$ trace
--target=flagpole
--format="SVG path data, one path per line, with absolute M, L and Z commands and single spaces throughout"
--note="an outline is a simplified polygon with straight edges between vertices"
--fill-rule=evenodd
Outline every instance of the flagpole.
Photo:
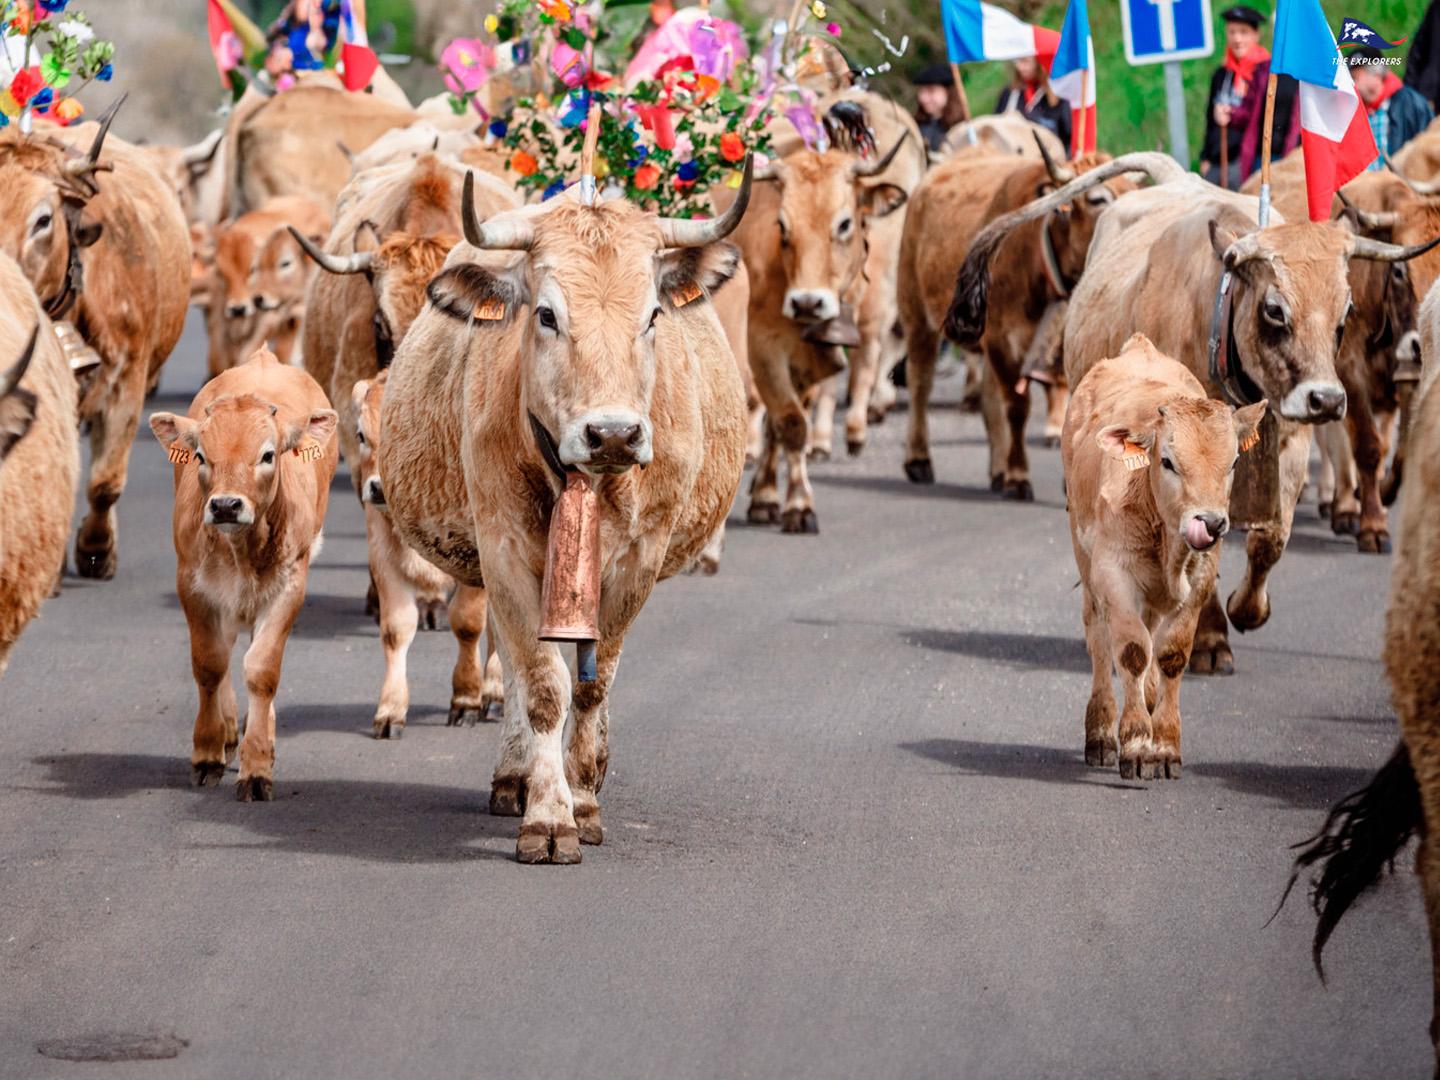
M 1271 193 L 1270 188 L 1272 133 L 1278 74 L 1272 70 L 1268 78 L 1262 135 L 1261 180 L 1259 200 L 1258 225 L 1262 228 L 1267 227 L 1270 214 Z
M 967 141 L 973 145 L 978 141 L 971 123 L 972 117 L 968 99 L 963 83 L 960 66 L 957 62 L 951 61 L 950 66 L 953 81 L 957 94 L 961 112 L 961 122 L 966 124 Z

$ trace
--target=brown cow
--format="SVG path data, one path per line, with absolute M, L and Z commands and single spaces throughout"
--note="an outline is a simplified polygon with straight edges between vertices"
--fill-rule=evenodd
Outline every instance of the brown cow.
M 1253 440 L 1267 405 L 1264 401 L 1236 410 L 1209 398 L 1201 382 L 1182 365 L 1159 352 L 1142 333 L 1127 340 L 1119 356 L 1097 363 L 1075 389 L 1061 442 L 1072 541 L 1082 583 L 1085 634 L 1093 670 L 1092 692 L 1084 716 L 1086 763 L 1106 767 L 1116 763 L 1117 717 L 1111 674 L 1113 664 L 1125 691 L 1118 722 L 1118 760 L 1122 778 L 1179 778 L 1181 764 L 1179 691 L 1204 599 L 1214 588 L 1221 537 L 1227 532 L 1230 489 L 1239 448 Z
M 1283 224 L 1276 213 L 1267 229 L 1256 230 L 1257 200 L 1206 183 L 1162 154 L 1142 153 L 1121 156 L 989 226 L 976 239 L 958 278 L 949 320 L 971 332 L 984 326 L 985 268 L 990 254 L 1013 228 L 1079 197 L 1106 178 L 1127 171 L 1142 170 L 1159 181 L 1155 186 L 1123 194 L 1099 219 L 1085 272 L 1071 297 L 1063 345 L 1066 373 L 1073 387 L 1096 362 L 1115 354 L 1131 332 L 1145 333 L 1163 353 L 1176 357 L 1203 381 L 1212 379 L 1207 344 L 1223 274 L 1230 282 L 1231 316 L 1222 329 L 1230 346 L 1223 356 L 1231 377 L 1207 384 L 1213 393 L 1244 403 L 1268 399 L 1278 417 L 1279 520 L 1249 529 L 1246 576 L 1223 609 L 1216 594 L 1208 601 L 1190 663 L 1196 672 L 1234 671 L 1224 614 L 1241 630 L 1257 629 L 1269 619 L 1268 575 L 1283 552 L 1306 474 L 1311 425 L 1344 418 L 1347 399 L 1334 360 L 1350 301 L 1347 261 L 1352 257 L 1391 262 L 1413 258 L 1424 246 L 1405 248 L 1357 236 L 1339 223 Z M 1208 245 L 1214 254 L 1208 262 L 1195 259 Z
M 192 780 L 197 786 L 218 784 L 239 742 L 240 764 L 237 797 L 243 801 L 272 799 L 276 717 L 274 707 L 285 646 L 303 602 L 310 561 L 319 550 L 331 479 L 339 457 L 333 434 L 337 418 L 320 387 L 301 369 L 282 364 L 263 348 L 244 364 L 228 370 L 202 387 L 185 417 L 161 411 L 151 415 L 149 426 L 174 461 L 174 541 L 177 557 L 177 589 L 190 631 L 192 669 L 200 696 L 191 756 Z M 236 699 L 229 671 L 236 636 L 241 628 L 251 631 L 251 643 L 243 659 L 248 708 L 244 739 L 239 741 Z
M 75 380 L 48 319 L 20 268 L 7 256 L 0 254 L 0 676 L 4 673 L 12 648 L 21 632 L 53 590 L 63 563 L 79 468 Z
M 370 572 L 377 589 L 380 625 L 387 670 L 373 724 L 375 739 L 402 737 L 410 701 L 405 661 L 422 614 L 421 605 L 431 608 L 449 601 L 449 624 L 460 648 L 453 673 L 448 725 L 499 719 L 504 697 L 501 668 L 492 633 L 486 636 L 487 649 L 482 662 L 478 641 L 486 628 L 486 599 L 484 587 L 460 584 L 405 545 L 391 522 L 384 487 L 378 468 L 378 451 L 381 429 L 380 414 L 388 371 L 382 371 L 375 379 L 355 382 L 352 393 L 358 418 L 356 470 L 365 516 Z
M 428 290 L 429 303 L 399 346 L 386 389 L 380 464 L 393 520 L 410 546 L 465 584 L 485 584 L 506 664 L 505 728 L 491 792 L 491 813 L 524 814 L 516 854 L 524 862 L 578 862 L 581 842 L 598 843 L 604 838 L 597 797 L 608 765 L 608 695 L 626 633 L 657 582 L 692 563 L 733 502 L 743 467 L 745 423 L 741 384 L 707 294 L 728 279 L 740 256 L 724 239 L 749 202 L 749 162 L 735 203 L 718 218 L 701 221 L 660 219 L 621 199 L 582 205 L 575 191 L 482 223 L 467 211 L 464 237 Z M 593 484 L 600 521 L 600 631 L 595 680 L 572 682 L 558 645 L 538 640 L 549 517 L 570 469 Z M 567 698 L 575 711 L 566 725 Z
M 91 456 L 88 490 L 89 510 L 78 531 L 74 553 L 81 576 L 108 579 L 117 569 L 115 505 L 124 489 L 130 451 L 146 394 L 181 333 L 189 296 L 189 243 L 184 220 L 174 196 L 134 148 L 106 135 L 106 125 L 85 124 L 30 137 L 20 134 L 14 125 L 0 132 L 0 189 L 6 192 L 5 210 L 0 213 L 0 249 L 18 261 L 51 318 L 74 323 L 103 365 L 79 405 L 79 420 L 89 425 Z
M 982 338 L 958 340 L 963 347 L 979 349 L 992 370 L 982 392 L 990 458 L 991 489 L 1023 502 L 1034 499 L 1023 432 L 1030 412 L 1027 372 L 1038 366 L 1049 367 L 1065 322 L 1062 304 L 1082 272 L 1097 218 L 1119 194 L 1135 185 L 1118 176 L 1068 205 L 1015 229 L 997 248 L 991 269 L 994 297 Z M 908 344 L 906 378 L 910 396 L 910 429 L 904 471 L 913 482 L 934 483 L 929 449 L 927 412 L 942 326 L 949 306 L 955 278 L 973 235 L 984 225 L 1110 158 L 1091 155 L 1064 169 L 1046 159 L 972 156 L 959 158 L 930 172 L 909 210 L 901 259 L 901 311 Z M 1056 420 L 1064 415 L 1063 389 L 1055 386 Z

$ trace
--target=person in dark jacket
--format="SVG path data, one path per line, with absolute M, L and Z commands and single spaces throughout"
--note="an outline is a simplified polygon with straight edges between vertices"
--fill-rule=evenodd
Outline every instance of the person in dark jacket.
M 1403 83 L 1417 92 L 1434 106 L 1440 99 L 1440 0 L 1432 0 L 1413 38 L 1407 58 Z
M 1042 66 L 1034 56 L 1014 60 L 1012 80 L 999 96 L 995 110 L 996 114 L 1017 110 L 1027 119 L 1052 131 L 1067 149 L 1071 143 L 1071 114 L 1069 105 L 1056 97 L 1050 89 Z
M 1366 111 L 1375 141 L 1382 154 L 1368 167 L 1374 171 L 1384 167 L 1383 156 L 1392 156 L 1407 142 L 1426 128 L 1434 115 L 1432 107 L 1422 94 L 1403 83 L 1399 77 L 1385 65 L 1383 54 L 1375 48 L 1361 47 L 1350 53 L 1347 60 L 1356 91 Z
M 917 106 L 914 117 L 929 150 L 938 152 L 950 128 L 963 120 L 963 111 L 950 66 L 943 63 L 935 63 L 922 69 L 911 79 L 916 91 Z
M 1265 64 L 1267 76 L 1270 52 L 1260 45 L 1260 29 L 1266 20 L 1265 16 L 1254 8 L 1241 5 L 1226 9 L 1221 17 L 1225 24 L 1227 48 L 1223 64 L 1212 76 L 1208 101 L 1205 140 L 1201 151 L 1200 172 L 1211 182 L 1222 183 L 1220 172 L 1222 138 L 1225 143 L 1229 174 L 1224 179 L 1223 185 L 1235 191 L 1243 180 L 1240 159 L 1248 127 L 1254 120 L 1244 116 L 1245 124 L 1232 123 L 1234 110 L 1243 104 L 1253 84 L 1265 82 L 1256 69 Z

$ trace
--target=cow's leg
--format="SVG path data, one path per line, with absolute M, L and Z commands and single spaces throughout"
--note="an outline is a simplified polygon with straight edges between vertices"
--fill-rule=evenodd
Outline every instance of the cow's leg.
M 572 713 L 566 742 L 565 773 L 573 794 L 574 815 L 581 843 L 599 845 L 604 840 L 598 797 L 608 765 L 608 692 L 612 684 L 620 653 L 619 639 L 606 639 L 597 643 L 596 656 L 597 678 L 591 682 L 575 682 L 572 700 Z
M 371 572 L 377 591 L 381 640 L 385 663 L 385 670 L 379 702 L 373 720 L 373 736 L 377 739 L 402 738 L 407 717 L 409 700 L 407 666 L 408 652 L 417 631 L 418 610 L 416 588 L 401 575 L 396 567 L 388 565 L 382 560 L 371 559 Z
M 117 566 L 117 530 L 115 506 L 124 490 L 130 453 L 143 404 L 147 371 L 145 365 L 132 357 L 122 375 L 123 380 L 112 393 L 107 403 L 90 418 L 92 458 L 87 493 L 89 510 L 78 529 L 75 552 L 77 570 L 80 576 L 107 580 L 113 577 Z
M 813 506 L 813 492 L 808 478 L 807 455 L 804 429 L 798 425 L 793 424 L 781 430 L 787 466 L 787 481 L 785 502 L 782 514 L 782 531 L 786 533 L 802 534 L 815 534 L 819 532 L 817 519 Z
M 1232 675 L 1234 671 L 1233 657 L 1228 641 L 1228 624 L 1225 611 L 1219 600 L 1218 577 L 1209 588 L 1208 592 L 1201 604 L 1199 618 L 1190 656 L 1189 669 L 1193 674 L 1208 675 Z M 1218 547 L 1216 557 L 1218 563 Z
M 1156 644 L 1154 661 L 1151 666 L 1151 676 L 1158 674 L 1159 682 L 1158 698 L 1151 709 L 1153 754 L 1156 778 L 1178 779 L 1181 771 L 1181 719 L 1179 705 L 1180 684 L 1189 659 L 1201 609 L 1199 604 L 1191 603 L 1163 622 L 1154 638 Z
M 482 587 L 459 584 L 449 604 L 449 624 L 457 643 L 457 657 L 452 674 L 452 692 L 447 724 L 453 726 L 461 724 L 470 725 L 488 718 L 489 703 L 486 698 L 486 674 L 480 651 L 480 642 L 487 623 L 487 591 Z
M 995 374 L 1004 398 L 1009 437 L 1009 448 L 1006 461 L 1003 493 L 1005 498 L 1021 501 L 1034 501 L 1034 494 L 1028 471 L 1028 457 L 1025 444 L 1025 428 L 1029 416 L 1031 396 L 1029 392 L 1017 393 L 1013 376 L 1003 365 L 1000 356 L 992 354 L 991 360 L 995 367 Z
M 1380 486 L 1387 448 L 1385 435 L 1393 423 L 1393 413 L 1375 414 L 1368 401 L 1361 401 L 1358 407 L 1353 397 L 1346 423 L 1350 426 L 1359 488 L 1358 550 L 1367 553 L 1390 553 L 1391 540 L 1388 530 L 1388 517 L 1380 497 Z
M 1359 532 L 1360 501 L 1357 495 L 1358 484 L 1357 463 L 1347 423 L 1331 422 L 1318 435 L 1327 445 L 1334 472 L 1334 492 L 1330 514 L 1332 531 L 1340 535 L 1355 535 Z
M 1097 557 L 1091 562 L 1091 583 L 1101 616 L 1107 624 L 1111 660 L 1119 677 L 1123 692 L 1123 703 L 1118 723 L 1119 765 L 1121 777 L 1149 779 L 1155 774 L 1150 713 L 1145 702 L 1145 680 L 1152 658 L 1152 637 L 1140 614 L 1134 586 L 1124 571 Z
M 864 328 L 860 345 L 850 350 L 849 401 L 846 416 L 846 440 L 849 456 L 858 456 L 867 441 L 870 405 L 880 366 L 882 346 L 882 332 L 877 329 Z
M 1047 414 L 1044 432 L 1045 445 L 1050 448 L 1059 446 L 1069 399 L 1069 389 L 1062 374 L 1054 383 L 1044 385 L 1047 402 Z
M 1317 490 L 1317 511 L 1320 517 L 1328 518 L 1332 513 L 1336 489 L 1336 471 L 1331 449 L 1331 424 L 1322 425 L 1316 434 L 1316 445 L 1319 455 L 1319 464 Z
M 754 401 L 749 403 L 747 425 L 746 464 L 753 464 L 760 456 L 764 435 L 765 410 L 757 396 Z
M 1270 604 L 1266 589 L 1269 572 L 1282 556 L 1291 531 L 1296 505 L 1304 485 L 1310 448 L 1311 435 L 1308 426 L 1292 424 L 1292 430 L 1282 435 L 1279 456 L 1279 496 L 1281 519 L 1278 523 L 1251 529 L 1247 538 L 1247 568 L 1240 586 L 1228 599 L 1226 609 L 1234 626 L 1242 631 L 1258 629 L 1269 619 Z
M 747 521 L 756 524 L 776 524 L 780 517 L 778 479 L 778 458 L 780 451 L 779 437 L 767 414 L 765 418 L 761 451 L 751 485 L 751 499 L 747 512 Z
M 199 704 L 192 737 L 191 780 L 198 787 L 218 785 L 238 741 L 235 693 L 229 677 L 230 658 L 238 628 L 229 623 L 202 597 L 185 590 L 179 594 L 189 629 L 192 671 L 198 690 Z
M 827 460 L 832 456 L 834 415 L 836 409 L 839 374 L 824 379 L 813 388 L 814 402 L 814 422 L 811 427 L 807 451 L 808 455 L 817 460 Z
M 1085 711 L 1084 726 L 1086 763 L 1093 766 L 1113 767 L 1116 763 L 1117 712 L 1111 677 L 1112 665 L 1108 625 L 1088 585 L 1084 589 L 1083 616 L 1087 648 L 1092 661 L 1092 691 Z
M 723 519 L 707 541 L 704 547 L 698 556 L 694 567 L 707 575 L 713 575 L 718 572 L 724 545 L 725 529 L 725 523 Z
M 1010 428 L 1007 417 L 1004 396 L 993 368 L 985 357 L 973 354 L 970 361 L 972 369 L 979 368 L 979 407 L 986 432 L 989 455 L 989 478 L 991 491 L 998 494 L 1004 490 L 1006 465 L 1010 452 Z
M 276 719 L 273 701 L 278 688 L 285 646 L 304 599 L 306 571 L 303 567 L 295 572 L 292 581 L 261 615 L 254 628 L 251 644 L 244 657 L 244 674 L 248 698 L 245 732 L 239 747 L 240 770 L 236 796 L 242 801 L 268 801 L 272 798 Z
M 930 452 L 928 421 L 929 402 L 932 393 L 939 346 L 938 336 L 929 326 L 918 323 L 907 327 L 906 384 L 909 397 L 907 447 L 904 469 L 909 480 L 916 483 L 934 483 L 934 472 Z
M 484 678 L 482 686 L 482 701 L 485 719 L 492 722 L 502 720 L 505 695 L 503 666 L 497 646 L 497 633 L 493 619 L 488 619 L 485 640 L 484 669 Z
M 905 339 L 904 331 L 897 320 L 887 331 L 882 341 L 879 358 L 872 383 L 867 418 L 871 425 L 882 424 L 897 399 L 896 387 L 889 377 L 891 370 L 904 359 Z

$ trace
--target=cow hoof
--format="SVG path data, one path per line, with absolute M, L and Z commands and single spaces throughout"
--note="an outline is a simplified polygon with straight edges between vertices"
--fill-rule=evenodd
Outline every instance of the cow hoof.
M 814 535 L 819 533 L 818 521 L 812 508 L 793 508 L 785 511 L 782 522 L 782 532 L 789 534 L 807 534 Z
M 775 524 L 781 521 L 780 508 L 778 503 L 752 501 L 747 510 L 747 521 L 752 524 Z
M 1392 549 L 1391 541 L 1388 532 L 1383 530 L 1362 530 L 1357 537 L 1357 548 L 1361 553 L 1389 554 Z
M 80 577 L 97 580 L 111 580 L 116 572 L 118 561 L 114 549 L 105 549 L 94 551 L 83 550 L 77 545 L 75 553 L 76 569 Z
M 847 452 L 850 457 L 859 457 L 865 446 L 865 440 L 847 440 Z
M 378 740 L 391 739 L 398 740 L 403 737 L 404 725 L 404 720 L 381 719 L 377 718 L 373 725 L 373 737 Z
M 1227 644 L 1222 643 L 1209 648 L 1195 647 L 1192 652 L 1189 667 L 1190 673 L 1198 675 L 1219 675 L 1228 676 L 1234 674 L 1233 656 Z
M 522 816 L 524 812 L 524 782 L 518 778 L 495 779 L 492 783 L 489 806 L 489 814 L 496 816 Z
M 698 557 L 696 562 L 692 568 L 692 572 L 699 572 L 706 576 L 713 576 L 718 573 L 720 567 L 720 563 L 719 559 L 712 555 L 703 554 Z
M 1167 779 L 1177 780 L 1181 778 L 1181 761 L 1177 758 L 1163 761 L 1157 765 L 1156 775 L 1157 779 Z
M 238 801 L 245 802 L 267 802 L 273 800 L 273 782 L 271 778 L 260 776 L 242 777 L 237 784 L 236 793 Z
M 1137 770 L 1138 760 L 1131 758 L 1120 758 L 1118 762 L 1119 773 L 1122 779 L 1132 780 L 1137 778 Z
M 194 787 L 202 787 L 218 786 L 226 768 L 225 764 L 216 762 L 192 763 L 191 782 Z
M 1004 490 L 1005 482 L 1003 474 L 996 474 L 991 476 L 990 483 L 990 491 L 995 494 L 999 494 Z
M 1264 599 L 1264 606 L 1258 610 L 1250 610 L 1254 605 L 1243 607 L 1237 601 L 1238 591 L 1231 594 L 1227 600 L 1226 609 L 1231 624 L 1242 633 L 1261 628 L 1268 620 L 1271 613 L 1268 597 Z
M 580 839 L 576 826 L 559 824 L 551 825 L 537 822 L 522 825 L 517 839 L 516 852 L 517 861 L 527 864 L 577 864 L 581 862 Z
M 1047 432 L 1044 437 L 1043 442 L 1043 446 L 1048 449 L 1058 448 L 1060 445 L 1060 437 L 1058 433 L 1051 433 Z
M 816 462 L 828 462 L 831 457 L 831 452 L 829 448 L 825 446 L 817 445 L 809 448 L 807 454 L 809 460 Z
M 1023 502 L 1034 502 L 1034 496 L 1033 487 L 1028 480 L 1005 481 L 1003 494 L 1005 499 Z
M 447 717 L 447 726 L 473 726 L 485 718 L 485 706 L 481 706 L 461 704 L 452 702 Z
M 1317 504 L 1317 512 L 1319 517 L 1323 520 L 1328 520 L 1330 516 L 1332 505 L 1331 501 L 1322 501 Z
M 904 469 L 907 477 L 912 483 L 923 484 L 932 484 L 936 481 L 932 463 L 929 458 L 921 458 L 905 462 Z
M 1087 740 L 1085 747 L 1085 760 L 1087 765 L 1098 767 L 1113 767 L 1116 763 L 1117 754 L 1114 744 L 1108 740 Z
M 1348 512 L 1340 512 L 1332 514 L 1331 521 L 1332 531 L 1338 535 L 1358 535 L 1360 528 L 1360 518 L 1358 513 Z
M 886 410 L 872 406 L 867 409 L 867 422 L 871 425 L 878 425 L 883 424 L 886 418 L 887 414 Z
M 599 807 L 592 810 L 577 809 L 575 816 L 580 843 L 599 847 L 603 842 L 604 832 Z
M 496 723 L 503 721 L 503 699 L 491 699 L 483 703 L 483 719 L 485 722 Z

